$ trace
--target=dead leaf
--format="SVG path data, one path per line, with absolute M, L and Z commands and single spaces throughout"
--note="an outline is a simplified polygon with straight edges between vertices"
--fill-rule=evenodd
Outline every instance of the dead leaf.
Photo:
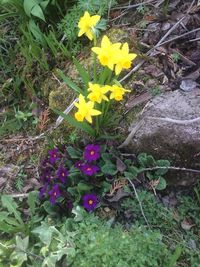
M 130 98 L 125 105 L 126 108 L 130 109 L 138 105 L 140 105 L 146 102 L 152 98 L 152 94 L 150 92 L 146 92 L 138 96 L 130 97 Z
M 117 168 L 118 171 L 122 173 L 126 170 L 126 166 L 120 158 L 117 158 L 116 164 Z
M 109 202 L 117 202 L 121 199 L 130 195 L 130 193 L 124 191 L 123 188 L 119 188 L 121 189 L 118 189 L 115 195 L 111 198 L 107 199 Z
M 181 223 L 181 225 L 182 229 L 186 230 L 186 231 L 191 229 L 191 228 L 195 226 L 195 224 L 192 224 L 191 220 L 186 218 L 187 219 L 184 219 Z

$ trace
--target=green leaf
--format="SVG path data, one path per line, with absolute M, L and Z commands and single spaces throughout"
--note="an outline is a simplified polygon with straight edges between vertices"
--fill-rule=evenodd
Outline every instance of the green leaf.
M 112 155 L 109 153 L 102 153 L 102 156 L 101 154 L 102 159 L 106 162 L 111 162 L 112 158 Z
M 76 206 L 76 207 L 72 209 L 72 213 L 75 215 L 74 220 L 75 222 L 79 222 L 83 220 L 84 218 L 85 213 L 86 213 L 84 209 L 79 206 Z
M 16 238 L 16 242 L 17 248 L 21 249 L 22 251 L 26 251 L 28 249 L 29 241 L 29 236 L 28 236 L 23 239 L 19 236 L 17 234 Z
M 28 196 L 28 201 L 27 199 L 31 215 L 32 216 L 35 214 L 36 204 L 38 201 L 38 193 L 37 191 L 33 191 L 29 193 Z
M 23 222 L 19 211 L 17 211 L 17 207 L 18 207 L 16 203 L 17 202 L 14 202 L 13 198 L 7 195 L 3 195 L 1 198 L 2 204 L 2 206 L 6 208 L 10 214 L 14 214 L 15 217 L 18 221 L 20 223 L 23 225 L 24 224 Z
M 39 237 L 42 243 L 47 244 L 45 245 L 49 246 L 51 242 L 52 236 L 53 231 L 51 226 L 48 225 L 44 222 L 42 222 L 42 225 L 38 227 L 33 230 L 32 229 L 32 233 L 37 234 Z
M 167 160 L 157 160 L 156 162 L 156 166 L 161 167 L 168 167 L 170 166 L 170 162 Z M 156 170 L 155 174 L 158 175 L 163 175 L 167 173 L 168 172 L 168 168 L 164 168 Z
M 32 9 L 31 11 L 31 15 L 32 15 L 39 18 L 45 22 L 46 22 L 42 9 L 39 5 L 35 5 Z
M 106 164 L 101 167 L 101 171 L 105 174 L 111 175 L 115 175 L 118 171 L 115 165 L 111 163 L 107 163 L 109 164 Z
M 82 182 L 79 182 L 77 186 L 77 188 L 80 193 L 81 194 L 85 192 L 90 191 L 92 188 L 93 187 Z
M 0 14 L 0 21 L 1 21 L 7 18 L 17 16 L 16 12 L 10 12 L 6 13 Z
M 166 181 L 163 177 L 159 177 L 159 183 L 156 187 L 157 190 L 164 190 L 165 189 L 167 185 Z
M 86 88 L 87 89 L 89 81 L 90 81 L 90 77 L 88 72 L 86 70 L 78 61 L 74 56 L 73 61 L 84 83 Z
M 48 5 L 50 0 L 47 0 L 42 2 L 41 1 L 40 6 L 41 6 L 43 10 L 45 10 L 47 6 Z
M 82 90 L 68 77 L 60 70 L 58 68 L 57 73 L 69 87 L 79 94 L 84 94 Z
M 40 41 L 44 46 L 45 44 L 45 40 L 43 34 L 37 24 L 31 19 L 29 21 L 29 28 L 31 32 L 36 39 L 36 40 Z
M 81 156 L 80 150 L 79 152 L 78 150 L 73 148 L 72 146 L 68 146 L 67 149 L 67 151 L 71 158 L 75 159 L 79 159 Z
M 85 132 L 94 137 L 95 135 L 95 131 L 88 123 L 84 122 L 79 122 L 77 121 L 69 115 L 67 115 L 64 113 L 55 109 L 53 109 L 53 111 L 65 119 L 68 123 L 77 128 L 80 129 Z
M 138 158 L 138 160 L 139 162 L 142 167 L 152 167 L 156 165 L 156 162 L 154 158 L 152 157 L 154 156 L 148 155 L 145 153 L 140 153 L 137 158 Z
M 133 179 L 134 178 L 138 175 L 136 174 L 131 173 L 133 172 L 124 172 L 125 178 L 129 179 Z
M 170 258 L 169 263 L 165 266 L 168 267 L 176 267 L 177 265 L 177 261 L 180 257 L 182 252 L 182 248 L 178 246 L 177 246 L 173 254 Z
M 34 6 L 38 5 L 37 1 L 35 0 L 24 0 L 24 10 L 27 15 L 27 16 L 31 17 L 31 10 L 32 10 Z

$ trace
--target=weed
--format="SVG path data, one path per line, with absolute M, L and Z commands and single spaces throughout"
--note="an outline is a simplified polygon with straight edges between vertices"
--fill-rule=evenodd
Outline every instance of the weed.
M 171 54 L 171 57 L 174 63 L 177 63 L 180 59 L 180 54 L 176 52 L 175 52 Z

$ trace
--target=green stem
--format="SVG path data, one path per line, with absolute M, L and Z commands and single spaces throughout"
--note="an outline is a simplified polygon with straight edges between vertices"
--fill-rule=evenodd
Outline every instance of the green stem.
M 93 51 L 93 55 L 94 69 L 94 81 L 96 84 L 97 78 L 97 61 L 96 63 L 97 59 L 96 61 L 97 57 L 96 55 Z M 96 47 L 97 41 L 96 42 L 96 37 L 95 32 L 93 36 L 94 36 L 94 47 Z

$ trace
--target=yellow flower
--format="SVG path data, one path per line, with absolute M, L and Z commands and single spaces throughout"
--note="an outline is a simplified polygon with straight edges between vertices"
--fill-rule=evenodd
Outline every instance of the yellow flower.
M 122 70 L 123 69 L 129 69 L 131 67 L 132 61 L 132 60 L 136 58 L 137 55 L 133 53 L 130 53 L 129 55 L 129 48 L 128 43 L 124 43 L 120 51 L 117 56 L 118 56 L 117 63 L 115 67 L 115 72 L 117 76 Z
M 116 64 L 117 60 L 117 54 L 119 53 L 120 49 L 121 43 L 116 43 L 112 44 L 107 36 L 103 36 L 101 43 L 101 47 L 93 47 L 92 50 L 94 53 L 98 55 L 98 58 L 100 62 L 103 66 L 107 66 L 109 69 L 113 70 L 114 68 L 114 64 Z
M 107 86 L 103 86 L 103 87 L 98 84 L 95 84 L 89 83 L 89 86 L 88 91 L 91 91 L 91 93 L 89 93 L 88 97 L 91 101 L 96 102 L 100 103 L 99 104 L 104 100 L 108 101 L 109 100 L 107 96 L 105 94 L 111 89 Z
M 130 92 L 130 90 L 127 90 L 123 88 L 116 85 L 113 85 L 110 90 L 111 91 L 110 98 L 111 99 L 116 99 L 114 100 L 119 101 L 123 100 L 123 96 L 125 93 L 126 92 Z
M 100 16 L 98 15 L 90 16 L 90 14 L 86 11 L 85 10 L 84 16 L 80 18 L 80 20 L 78 24 L 78 26 L 80 30 L 78 34 L 78 37 L 82 36 L 84 34 L 91 40 L 93 40 L 93 32 L 92 28 L 96 26 L 96 25 L 100 19 Z
M 101 114 L 101 112 L 95 109 L 94 108 L 94 102 L 88 101 L 90 102 L 86 102 L 84 96 L 80 94 L 79 97 L 79 103 L 78 103 L 73 104 L 78 108 L 78 110 L 75 114 L 75 116 L 76 120 L 81 122 L 85 119 L 90 123 L 92 123 L 92 116 L 96 116 Z

